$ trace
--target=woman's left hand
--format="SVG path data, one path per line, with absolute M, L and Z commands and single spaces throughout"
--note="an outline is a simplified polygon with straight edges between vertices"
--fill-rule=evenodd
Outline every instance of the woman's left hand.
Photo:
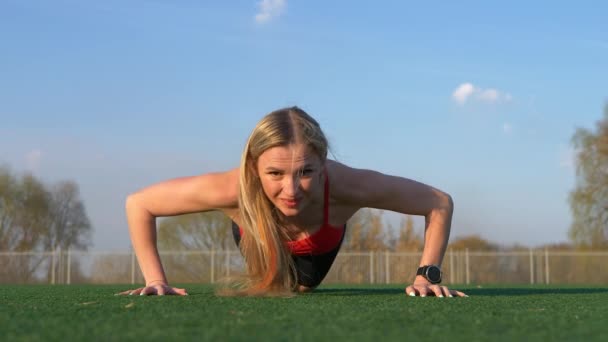
M 455 290 L 450 290 L 445 286 L 441 286 L 437 284 L 431 284 L 425 277 L 417 276 L 413 284 L 407 287 L 404 291 L 410 296 L 417 296 L 424 297 L 428 296 L 445 297 L 468 297 L 465 293 Z

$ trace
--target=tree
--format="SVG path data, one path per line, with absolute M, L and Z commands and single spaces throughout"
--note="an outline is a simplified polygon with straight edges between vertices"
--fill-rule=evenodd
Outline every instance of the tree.
M 604 115 L 602 119 L 596 122 L 595 132 L 582 128 L 578 128 L 572 138 L 572 143 L 576 152 L 576 182 L 575 189 L 570 193 L 569 200 L 573 216 L 573 220 L 569 233 L 570 238 L 577 246 L 591 248 L 608 248 L 608 102 L 604 108 Z
M 54 251 L 59 248 L 64 251 L 70 249 L 85 250 L 91 245 L 91 238 L 92 228 L 83 203 L 80 197 L 78 185 L 72 181 L 63 181 L 53 186 L 50 193 L 48 219 L 45 225 L 46 229 L 41 237 L 42 249 L 46 251 Z M 49 278 L 52 271 L 51 264 L 46 271 Z
M 44 250 L 54 250 L 58 248 L 86 250 L 91 244 L 91 238 L 92 228 L 86 212 L 85 206 L 80 198 L 79 187 L 74 181 L 63 181 L 53 186 L 51 191 L 49 219 L 46 226 L 47 230 L 43 237 L 43 246 Z
M 456 239 L 447 245 L 452 257 L 444 259 L 443 266 L 447 277 L 450 271 L 460 269 L 462 274 L 466 262 L 469 261 L 471 271 L 470 278 L 472 282 L 493 283 L 509 280 L 505 279 L 498 279 L 503 274 L 508 274 L 521 273 L 519 267 L 523 264 L 519 261 L 519 257 L 514 258 L 496 253 L 499 249 L 498 245 L 482 238 L 478 235 L 468 235 Z M 512 270 L 509 272 L 501 272 L 501 270 Z M 470 253 L 465 252 L 467 249 Z M 524 262 L 523 265 L 528 265 Z M 463 279 L 456 281 L 463 281 Z
M 31 175 L 26 175 L 19 179 L 14 176 L 7 168 L 0 168 L 0 250 L 8 252 L 25 252 L 34 250 L 39 245 L 43 231 L 43 221 L 48 215 L 48 193 L 42 184 Z M 21 254 L 0 259 L 0 282 L 27 282 L 32 278 L 35 272 L 46 258 L 38 255 Z
M 210 211 L 206 212 L 181 215 L 167 218 L 160 222 L 158 230 L 158 244 L 160 253 L 167 271 L 167 275 L 172 281 L 191 282 L 210 282 L 211 266 L 218 278 L 229 272 L 228 268 L 232 269 L 241 259 L 230 258 L 229 253 L 222 253 L 216 254 L 215 251 L 222 251 L 237 250 L 232 233 L 232 221 L 220 211 Z M 176 253 L 163 253 L 163 251 L 180 252 Z M 194 251 L 199 253 L 190 253 Z
M 468 249 L 471 251 L 481 252 L 486 251 L 496 251 L 499 249 L 497 245 L 486 240 L 477 235 L 470 235 L 462 237 L 456 239 L 448 245 L 448 249 L 455 250 L 463 250 Z
M 0 167 L 0 251 L 23 252 L 48 251 L 56 247 L 69 248 L 73 247 L 84 249 L 90 244 L 90 235 L 91 227 L 84 209 L 84 205 L 78 196 L 78 188 L 74 182 L 63 182 L 50 190 L 32 174 L 26 173 L 18 177 L 12 174 L 8 167 Z M 33 277 L 42 264 L 50 259 L 48 256 L 42 256 L 35 254 L 22 254 L 0 259 L 0 281 L 16 282 L 27 281 Z M 48 262 L 48 276 L 51 268 L 50 262 Z
M 232 221 L 220 211 L 211 211 L 207 212 L 197 213 L 176 216 L 164 219 L 160 222 L 158 230 L 158 243 L 159 249 L 172 250 L 234 250 L 236 247 L 232 234 Z
M 95 284 L 104 283 L 108 284 L 127 283 L 131 280 L 131 257 L 123 255 L 111 255 L 103 254 L 95 257 L 92 262 L 91 270 L 91 277 L 87 280 Z M 80 279 L 75 279 L 72 276 L 72 283 L 84 282 Z M 138 282 L 140 279 L 140 272 L 136 273 Z
M 348 251 L 383 251 L 388 249 L 387 235 L 385 233 L 385 227 L 382 220 L 382 212 L 380 211 L 364 208 L 355 213 L 347 223 L 347 229 L 344 243 L 344 249 Z
M 370 217 L 370 211 L 363 209 L 356 212 L 348 221 L 346 225 L 347 229 L 345 237 L 343 242 L 344 250 L 351 251 L 360 251 L 364 249 L 363 245 L 365 237 L 365 228 L 369 225 Z
M 8 169 L 0 168 L 0 250 L 5 251 L 28 251 L 34 249 L 39 243 L 43 228 L 43 221 L 48 217 L 49 205 L 49 195 L 42 183 L 36 180 L 33 176 L 28 174 L 19 179 L 12 175 Z
M 415 231 L 414 226 L 414 221 L 410 215 L 407 215 L 401 219 L 401 227 L 399 232 L 399 236 L 395 244 L 395 251 L 400 252 L 414 252 L 421 251 L 423 247 L 424 243 L 423 238 Z

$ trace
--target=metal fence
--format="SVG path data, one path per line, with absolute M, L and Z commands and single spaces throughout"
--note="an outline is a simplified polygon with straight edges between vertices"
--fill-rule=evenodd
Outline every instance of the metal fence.
M 531 250 L 526 251 L 490 252 L 458 251 L 447 251 L 442 267 L 446 284 L 608 284 L 608 251 L 586 252 Z M 91 252 L 58 250 L 51 252 L 0 252 L 0 284 L 140 284 L 144 281 L 134 254 L 130 252 Z M 397 252 L 343 252 L 339 253 L 324 283 L 381 284 L 412 282 L 421 256 L 420 252 L 405 253 Z M 160 252 L 167 277 L 173 283 L 214 283 L 238 274 L 243 274 L 244 262 L 239 250 L 228 251 L 188 251 Z

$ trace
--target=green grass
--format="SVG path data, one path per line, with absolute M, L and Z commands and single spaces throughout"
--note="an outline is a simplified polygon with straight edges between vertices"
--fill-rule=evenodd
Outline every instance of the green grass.
M 211 287 L 203 285 L 184 285 L 191 295 L 185 297 L 167 297 L 113 296 L 117 292 L 132 286 L 0 286 L 0 332 L 8 341 L 71 340 L 264 340 L 299 341 L 356 340 L 398 341 L 411 340 L 458 341 L 485 340 L 502 341 L 525 340 L 529 341 L 568 340 L 601 341 L 608 335 L 608 288 L 588 287 L 525 286 L 509 287 L 455 287 L 466 291 L 471 297 L 463 298 L 408 297 L 400 286 L 347 286 L 325 285 L 313 293 L 300 295 L 293 298 L 236 298 L 216 297 Z

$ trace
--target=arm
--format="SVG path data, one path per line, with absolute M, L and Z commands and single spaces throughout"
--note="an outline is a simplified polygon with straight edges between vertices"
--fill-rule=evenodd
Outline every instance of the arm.
M 238 180 L 238 168 L 230 171 L 221 173 L 213 173 L 196 176 L 178 178 L 154 184 L 128 196 L 126 202 L 126 212 L 130 235 L 137 258 L 146 282 L 146 286 L 151 286 L 157 284 L 167 284 L 167 282 L 157 249 L 156 230 L 156 217 L 163 216 L 171 216 L 189 213 L 231 208 L 237 206 Z
M 342 198 L 359 208 L 365 207 L 388 210 L 410 215 L 419 215 L 425 217 L 425 240 L 423 253 L 419 266 L 434 264 L 441 265 L 448 244 L 454 207 L 452 197 L 446 193 L 431 186 L 409 179 L 401 177 L 386 175 L 372 170 L 356 169 L 334 162 L 336 171 L 340 181 L 339 191 Z M 425 277 L 417 276 L 415 284 L 429 284 Z M 423 295 L 427 292 L 418 291 Z M 446 296 L 452 294 L 446 292 Z

